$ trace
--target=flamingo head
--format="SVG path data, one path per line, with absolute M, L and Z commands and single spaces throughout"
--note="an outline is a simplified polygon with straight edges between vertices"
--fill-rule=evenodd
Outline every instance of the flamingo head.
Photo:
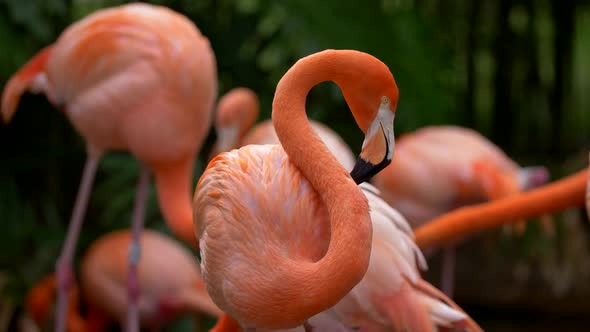
M 399 92 L 393 75 L 386 64 L 371 55 L 356 51 L 344 51 L 349 53 L 348 62 L 338 64 L 343 72 L 334 80 L 341 88 L 345 99 L 359 127 L 365 134 L 361 152 L 353 169 L 350 174 L 354 181 L 359 184 L 368 180 L 392 162 L 394 147 L 394 134 L 393 125 L 399 97 Z
M 357 184 L 367 181 L 373 176 L 385 168 L 391 163 L 393 156 L 395 142 L 393 125 L 395 116 L 395 111 L 397 103 L 397 89 L 395 89 L 395 99 L 386 95 L 382 95 L 380 99 L 380 103 L 376 111 L 371 112 L 373 116 L 366 130 L 361 152 L 353 169 L 350 174 Z

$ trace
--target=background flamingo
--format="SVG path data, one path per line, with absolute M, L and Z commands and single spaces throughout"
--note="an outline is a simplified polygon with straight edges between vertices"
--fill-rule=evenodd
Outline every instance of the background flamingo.
M 219 101 L 216 113 L 216 117 L 214 125 L 217 133 L 217 140 L 211 153 L 212 157 L 222 152 L 250 144 L 278 144 L 280 143 L 273 126 L 271 120 L 266 120 L 253 127 L 252 127 L 258 116 L 259 112 L 259 99 L 251 89 L 241 87 L 233 89 L 224 95 Z M 341 164 L 348 170 L 352 170 L 355 163 L 354 155 L 350 149 L 338 134 L 325 125 L 316 121 L 310 120 L 311 127 L 315 131 Z
M 452 126 L 435 126 L 422 128 L 399 138 L 396 151 L 397 157 L 384 171 L 374 177 L 373 183 L 382 191 L 384 199 L 401 213 L 415 227 L 458 207 L 503 197 L 543 184 L 549 179 L 548 171 L 543 167 L 520 167 L 499 149 L 480 134 L 470 129 Z M 445 248 L 443 255 L 442 288 L 446 294 L 451 296 L 453 292 L 455 252 L 452 244 Z
M 132 221 L 135 240 L 129 250 L 129 290 L 130 304 L 128 329 L 137 331 L 137 264 L 140 254 L 138 239 L 143 223 L 144 208 L 149 179 L 148 166 L 155 174 L 159 201 L 165 218 L 175 233 L 184 240 L 196 246 L 196 242 L 191 222 L 190 191 L 192 171 L 195 158 L 208 131 L 217 83 L 215 58 L 208 41 L 187 18 L 166 8 L 144 4 L 132 4 L 98 11 L 67 28 L 54 44 L 45 48 L 16 73 L 6 85 L 2 98 L 2 114 L 5 121 L 9 121 L 16 110 L 20 96 L 27 90 L 45 93 L 52 104 L 63 110 L 73 125 L 86 141 L 88 155 L 64 246 L 57 264 L 58 300 L 56 326 L 58 332 L 64 330 L 64 316 L 67 309 L 66 293 L 72 281 L 72 260 L 96 170 L 102 153 L 108 150 L 128 150 L 142 163 Z
M 145 255 L 138 265 L 139 281 L 139 309 L 141 326 L 155 329 L 159 329 L 180 316 L 190 313 L 200 315 L 204 314 L 219 317 L 222 313 L 213 303 L 207 293 L 200 275 L 199 267 L 194 263 L 193 255 L 173 240 L 157 232 L 144 230 L 141 235 L 140 241 Z M 128 310 L 126 294 L 126 282 L 128 266 L 125 253 L 132 240 L 132 234 L 128 230 L 112 232 L 98 239 L 88 248 L 81 264 L 81 291 L 88 308 L 85 317 L 80 312 L 78 294 L 78 288 L 71 292 L 68 322 L 68 331 L 105 331 L 111 322 L 118 322 L 124 326 Z M 27 308 L 37 323 L 42 324 L 48 320 L 48 310 L 53 300 L 55 289 L 55 279 L 52 275 L 45 278 L 29 292 L 27 299 Z
M 426 269 L 426 263 L 421 253 L 412 240 L 413 234 L 406 220 L 379 197 L 375 188 L 365 183 L 361 187 L 369 203 L 373 228 L 373 240 L 369 269 L 359 284 L 334 307 L 309 319 L 309 323 L 321 331 L 341 331 L 360 326 L 374 330 L 402 330 L 406 327 L 413 331 L 431 331 L 437 326 L 449 326 L 469 319 L 465 314 L 441 302 L 441 293 L 421 280 L 416 259 L 418 259 L 422 268 Z M 246 135 L 244 128 L 256 117 L 251 114 L 258 114 L 258 101 L 255 94 L 249 89 L 238 88 L 229 92 L 220 99 L 216 115 L 216 128 L 219 135 L 215 147 L 236 148 L 236 141 L 244 145 L 249 144 L 280 144 L 271 121 L 265 121 L 254 128 Z M 310 121 L 312 127 L 333 154 L 345 168 L 352 169 L 354 160 L 352 153 L 339 136 L 319 123 Z M 220 321 L 215 330 L 227 331 L 236 330 L 236 325 L 225 326 L 225 321 Z M 478 329 L 477 325 L 469 320 L 472 328 Z M 323 132 L 317 128 L 325 128 Z

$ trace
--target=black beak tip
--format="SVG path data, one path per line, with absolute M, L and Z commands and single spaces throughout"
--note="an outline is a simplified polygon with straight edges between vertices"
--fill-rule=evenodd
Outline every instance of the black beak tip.
M 360 157 L 359 157 L 353 169 L 350 173 L 350 175 L 353 179 L 357 185 L 359 185 L 364 182 L 369 181 L 372 177 L 378 173 L 390 164 L 391 160 L 384 159 L 383 161 L 376 165 L 366 161 Z

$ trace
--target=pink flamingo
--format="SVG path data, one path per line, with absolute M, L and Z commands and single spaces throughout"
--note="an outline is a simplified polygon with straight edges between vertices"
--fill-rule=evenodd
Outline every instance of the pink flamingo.
M 217 134 L 217 139 L 211 153 L 212 157 L 222 152 L 250 144 L 276 144 L 280 143 L 271 121 L 266 120 L 253 127 L 259 113 L 259 103 L 258 98 L 254 92 L 247 88 L 240 87 L 233 89 L 220 98 L 218 105 L 214 124 Z M 320 122 L 310 120 L 310 125 L 345 169 L 352 170 L 355 163 L 354 154 L 338 134 Z
M 348 326 L 387 330 L 393 327 L 397 330 L 401 330 L 403 326 L 411 326 L 421 330 L 428 330 L 428 321 L 433 325 L 448 326 L 469 320 L 465 314 L 452 308 L 457 306 L 438 291 L 421 280 L 416 259 L 420 262 L 420 267 L 426 268 L 426 263 L 421 253 L 412 241 L 413 235 L 405 219 L 374 193 L 377 189 L 365 183 L 361 187 L 369 202 L 374 231 L 369 269 L 359 284 L 334 307 L 309 319 L 310 324 L 322 331 L 331 330 L 347 330 Z M 271 121 L 265 121 L 248 132 L 246 130 L 254 121 L 258 112 L 258 100 L 254 92 L 245 88 L 235 88 L 222 97 L 218 105 L 215 124 L 218 134 L 217 149 L 229 149 L 249 144 L 280 144 Z M 345 168 L 352 169 L 354 159 L 351 151 L 337 134 L 318 123 L 310 121 L 311 126 L 334 155 Z M 226 321 L 221 321 L 216 329 L 235 329 L 235 327 L 223 327 Z M 392 295 L 383 297 L 375 295 L 384 293 Z M 393 263 L 386 263 L 389 258 Z M 214 150 L 215 155 L 219 152 Z
M 193 255 L 173 240 L 160 233 L 144 230 L 140 239 L 145 256 L 138 264 L 139 278 L 139 313 L 141 326 L 157 330 L 179 316 L 189 313 L 206 314 L 217 317 L 223 314 L 213 303 L 207 293 L 200 274 L 199 267 L 195 264 Z M 116 321 L 124 325 L 127 314 L 126 281 L 128 266 L 125 251 L 132 241 L 132 234 L 127 230 L 109 233 L 94 241 L 88 249 L 82 261 L 81 281 L 82 295 L 76 286 L 70 293 L 70 303 L 67 324 L 67 332 L 86 331 L 107 331 L 112 322 Z M 55 295 L 56 280 L 53 274 L 41 280 L 28 294 L 26 309 L 38 325 L 44 324 L 49 318 L 48 312 Z M 87 307 L 86 316 L 81 314 L 79 304 L 81 295 Z
M 548 181 L 548 171 L 543 167 L 529 167 L 521 168 L 497 147 L 480 134 L 470 129 L 452 126 L 435 126 L 422 128 L 399 138 L 396 151 L 397 156 L 390 165 L 373 178 L 373 183 L 381 190 L 384 199 L 406 217 L 414 227 L 461 206 L 467 205 L 508 196 L 543 184 Z M 453 245 L 448 245 L 443 252 L 442 288 L 449 297 L 453 291 L 455 252 Z
M 211 161 L 198 183 L 194 199 L 195 223 L 199 232 L 203 277 L 213 301 L 230 316 L 222 319 L 216 331 L 236 327 L 230 317 L 234 318 L 247 329 L 289 329 L 303 324 L 306 330 L 311 329 L 308 319 L 335 306 L 358 285 L 374 265 L 395 264 L 395 255 L 405 255 L 393 269 L 402 281 L 419 274 L 415 270 L 415 246 L 409 246 L 404 237 L 409 228 L 406 224 L 396 225 L 396 219 L 375 220 L 373 205 L 376 201 L 373 195 L 355 185 L 366 180 L 388 164 L 393 154 L 393 121 L 398 94 L 394 79 L 386 66 L 376 58 L 362 52 L 329 50 L 311 55 L 298 61 L 279 82 L 273 104 L 273 123 L 282 145 L 250 145 L 219 155 Z M 359 126 L 366 134 L 361 154 L 350 176 L 313 131 L 305 115 L 305 96 L 316 83 L 332 80 L 340 86 Z M 394 231 L 385 251 L 376 250 L 376 260 L 371 249 L 380 238 L 373 233 L 371 223 L 376 227 Z M 405 316 L 399 320 L 410 326 L 432 327 L 428 316 L 413 317 Z M 396 289 L 399 285 L 387 285 L 383 298 L 396 295 L 387 291 Z M 466 315 L 448 308 L 462 318 Z M 384 285 L 370 282 L 378 289 Z
M 137 292 L 137 266 L 140 254 L 139 237 L 143 225 L 145 201 L 149 180 L 149 169 L 154 172 L 159 201 L 164 217 L 174 232 L 182 239 L 196 246 L 197 242 L 192 227 L 191 216 L 190 189 L 194 160 L 209 129 L 217 82 L 215 58 L 208 41 L 189 19 L 167 8 L 145 4 L 130 4 L 98 11 L 68 27 L 53 45 L 46 47 L 13 76 L 7 84 L 2 97 L 2 114 L 5 121 L 9 121 L 16 110 L 21 95 L 27 90 L 44 92 L 52 104 L 63 110 L 75 128 L 86 139 L 88 155 L 64 245 L 56 267 L 58 298 L 56 331 L 63 332 L 67 307 L 67 292 L 72 283 L 72 259 L 84 216 L 95 173 L 102 154 L 110 150 L 128 150 L 142 163 L 132 220 L 134 239 L 130 247 L 129 260 L 129 293 L 130 307 L 127 328 L 132 331 L 138 331 Z

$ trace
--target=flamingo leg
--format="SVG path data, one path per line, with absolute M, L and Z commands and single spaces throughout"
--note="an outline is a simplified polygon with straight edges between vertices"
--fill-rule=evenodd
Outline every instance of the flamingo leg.
M 455 266 L 456 254 L 454 245 L 448 245 L 443 248 L 442 258 L 441 281 L 441 290 L 450 298 L 452 298 L 454 290 L 454 284 Z
M 136 195 L 132 219 L 132 240 L 129 249 L 129 258 L 128 280 L 127 284 L 128 290 L 128 306 L 127 323 L 126 327 L 128 332 L 139 332 L 139 309 L 138 304 L 139 296 L 138 269 L 137 269 L 141 253 L 140 240 L 141 235 L 144 224 L 145 214 L 145 208 L 149 186 L 149 171 L 145 166 L 141 166 Z
M 65 239 L 64 245 L 56 264 L 57 292 L 57 300 L 55 324 L 55 332 L 61 332 L 65 331 L 68 308 L 68 294 L 74 282 L 74 275 L 72 267 L 73 257 L 83 222 L 89 198 L 97 168 L 100 160 L 100 154 L 92 149 L 88 149 L 88 155 L 85 164 L 82 177 Z

